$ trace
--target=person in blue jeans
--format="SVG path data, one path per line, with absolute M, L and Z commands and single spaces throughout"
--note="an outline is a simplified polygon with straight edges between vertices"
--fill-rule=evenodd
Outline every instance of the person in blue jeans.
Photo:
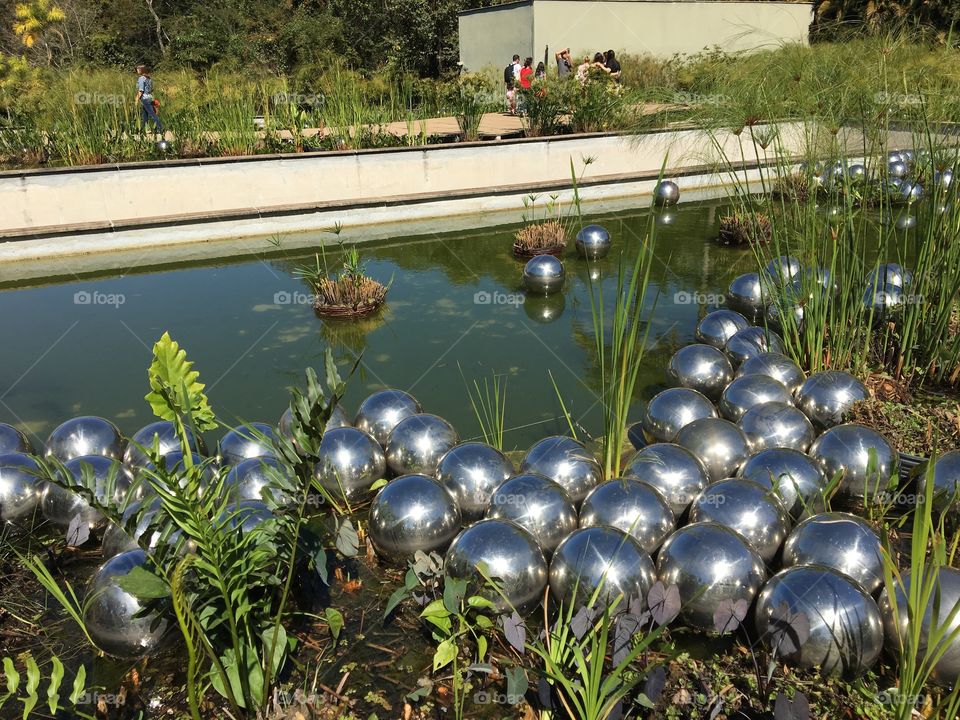
M 137 68 L 138 77 L 137 84 L 137 102 L 139 103 L 141 115 L 140 124 L 141 134 L 145 129 L 148 120 L 152 122 L 155 128 L 155 132 L 163 134 L 163 126 L 158 116 L 154 105 L 153 84 L 148 67 L 140 64 Z

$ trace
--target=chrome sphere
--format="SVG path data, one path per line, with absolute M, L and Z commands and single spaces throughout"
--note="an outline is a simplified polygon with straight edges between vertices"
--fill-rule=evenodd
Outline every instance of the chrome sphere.
M 676 527 L 676 516 L 661 492 L 651 485 L 631 478 L 610 479 L 596 487 L 586 498 L 581 508 L 579 527 L 611 526 L 629 534 L 636 539 L 647 553 L 654 553 Z
M 241 534 L 247 533 L 273 517 L 269 507 L 260 500 L 244 500 L 228 506 L 227 510 L 220 518 L 229 520 L 231 527 L 240 530 Z
M 402 419 L 391 432 L 388 438 L 385 455 L 387 464 L 391 471 L 397 475 L 420 473 L 434 475 L 441 458 L 460 441 L 454 428 L 445 420 L 433 414 L 421 413 Z
M 455 499 L 465 522 L 474 521 L 484 516 L 496 489 L 514 473 L 514 465 L 500 450 L 481 442 L 466 442 L 454 447 L 441 458 L 437 468 L 437 478 Z
M 145 566 L 147 562 L 145 553 L 138 548 L 120 554 L 105 562 L 98 570 L 91 581 L 84 604 L 83 616 L 84 624 L 98 648 L 109 655 L 124 658 L 137 658 L 149 655 L 157 650 L 168 627 L 167 620 L 152 613 L 142 617 L 135 617 L 143 608 L 137 598 L 120 587 L 118 580 L 137 568 Z
M 227 432 L 220 441 L 218 451 L 218 462 L 222 465 L 229 466 L 236 465 L 247 459 L 267 457 L 275 457 L 275 452 L 270 442 L 275 436 L 275 429 L 264 423 L 249 423 L 249 427 L 241 427 L 233 429 Z M 262 441 L 254 434 L 253 429 L 266 436 L 266 440 Z
M 876 663 L 883 648 L 884 634 L 880 611 L 872 597 L 847 578 L 828 567 L 813 565 L 788 568 L 771 578 L 759 596 L 755 614 L 757 632 L 778 659 L 801 668 L 819 667 L 822 673 L 852 678 L 863 674 Z M 810 633 L 800 638 L 791 627 L 791 617 L 804 617 Z
M 577 234 L 575 244 L 579 256 L 588 260 L 596 260 L 606 257 L 611 247 L 611 240 L 609 232 L 603 226 L 592 224 L 581 229 Z
M 729 528 L 715 523 L 693 523 L 679 529 L 670 536 L 659 551 L 657 563 L 658 579 L 667 586 L 677 585 L 681 599 L 680 618 L 693 628 L 709 631 L 715 630 L 715 615 L 722 605 L 743 601 L 750 605 L 767 577 L 763 560 L 739 534 Z
M 864 182 L 867 178 L 867 172 L 865 166 L 861 164 L 851 164 L 847 170 L 847 176 L 851 181 L 858 182 Z
M 661 493 L 677 519 L 684 513 L 692 501 L 709 482 L 707 471 L 702 462 L 690 451 L 678 445 L 665 443 L 656 443 L 639 450 L 630 460 L 623 472 L 625 478 L 639 481 L 648 484 Z
M 234 501 L 253 500 L 263 501 L 269 505 L 286 505 L 292 502 L 292 498 L 282 489 L 275 487 L 277 485 L 291 484 L 293 480 L 286 467 L 274 457 L 258 457 L 245 460 L 231 467 L 224 481 L 227 490 Z
M 565 279 L 565 270 L 561 260 L 551 255 L 537 255 L 529 260 L 523 268 L 523 285 L 526 290 L 532 293 L 542 295 L 551 295 L 561 290 Z
M 938 515 L 949 509 L 955 511 L 960 493 L 960 451 L 954 450 L 940 455 L 935 461 L 933 469 L 933 509 Z M 2 476 L 2 458 L 0 458 L 0 479 Z
M 93 416 L 81 416 L 64 422 L 52 431 L 46 442 L 44 457 L 57 457 L 62 463 L 77 457 L 97 455 L 119 460 L 123 451 L 123 438 L 115 425 L 106 419 Z
M 751 326 L 750 321 L 741 314 L 732 310 L 720 309 L 708 314 L 697 323 L 696 338 L 700 342 L 722 350 L 729 339 L 737 332 Z
M 718 417 L 716 408 L 702 393 L 686 388 L 672 388 L 661 392 L 652 398 L 646 406 L 642 423 L 644 434 L 648 442 L 673 442 L 682 428 L 695 420 Z
M 770 352 L 758 355 L 746 360 L 739 368 L 737 372 L 737 378 L 749 375 L 762 375 L 770 377 L 784 385 L 792 396 L 801 387 L 806 378 L 804 373 L 797 363 L 783 354 Z
M 920 647 L 915 649 L 922 656 L 933 657 L 943 652 L 932 668 L 931 680 L 941 686 L 954 686 L 960 679 L 960 612 L 954 612 L 954 608 L 960 603 L 960 571 L 951 567 L 941 567 L 935 579 L 929 575 L 928 585 L 933 587 L 920 624 Z M 895 606 L 890 597 L 890 588 L 884 587 L 879 603 L 885 632 L 885 645 L 891 654 L 899 657 L 903 651 L 902 638 L 911 632 L 907 607 L 911 581 L 911 573 L 907 570 L 901 574 L 901 581 L 894 580 Z M 931 631 L 941 638 L 936 647 L 930 648 Z
M 561 486 L 543 475 L 529 473 L 517 475 L 507 480 L 496 489 L 491 500 L 487 517 L 515 522 L 533 535 L 545 556 L 549 557 L 563 539 L 577 528 L 577 512 L 569 496 Z
M 155 443 L 159 455 L 163 456 L 182 450 L 173 422 L 167 421 L 158 421 L 149 424 L 139 430 L 130 438 L 123 456 L 123 464 L 130 469 L 149 466 L 150 462 L 145 450 L 153 451 Z M 199 455 L 206 455 L 206 447 L 202 438 L 197 438 L 190 429 L 186 428 L 185 433 L 192 450 Z
M 760 404 L 776 401 L 782 403 L 792 404 L 792 397 L 786 387 L 779 381 L 766 375 L 754 374 L 747 374 L 739 377 L 731 382 L 724 390 L 720 399 L 719 408 L 723 417 L 733 422 L 738 422 L 748 410 Z
M 32 444 L 26 436 L 19 430 L 13 426 L 5 423 L 0 423 L 0 454 L 16 453 L 33 454 L 33 449 Z
M 333 498 L 350 502 L 366 497 L 369 493 L 371 486 L 378 480 L 385 477 L 386 469 L 386 462 L 382 447 L 370 434 L 356 428 L 344 426 L 326 430 L 319 445 L 317 461 L 314 466 L 314 475 L 317 481 Z
M 907 175 L 907 167 L 900 158 L 895 160 L 891 160 L 888 164 L 887 173 L 889 177 L 903 180 Z
M 884 567 L 881 543 L 876 533 L 863 519 L 851 514 L 839 512 L 827 512 L 812 516 L 799 523 L 787 540 L 782 557 L 783 567 L 814 564 L 828 567 L 845 575 L 871 594 L 878 590 L 884 583 Z
M 70 483 L 81 484 L 85 472 L 92 474 L 92 492 L 100 504 L 113 504 L 119 508 L 125 501 L 132 482 L 129 472 L 116 460 L 100 455 L 75 457 L 64 464 L 64 468 L 71 476 Z M 51 483 L 47 483 L 41 499 L 41 508 L 45 517 L 52 523 L 62 529 L 68 528 L 72 520 L 79 515 L 82 522 L 92 529 L 103 527 L 106 523 L 104 515 L 94 508 L 80 495 Z
M 805 304 L 793 298 L 784 298 L 779 303 L 775 302 L 767 306 L 765 312 L 766 321 L 769 326 L 778 330 L 783 331 L 785 327 L 789 329 L 794 327 L 799 328 L 803 326 L 805 315 Z M 785 317 L 788 324 L 784 325 L 785 321 Z
M 532 535 L 517 524 L 506 520 L 486 519 L 472 524 L 457 535 L 446 554 L 444 568 L 447 577 L 469 581 L 467 595 L 479 594 L 494 603 L 498 612 L 527 611 L 538 605 L 542 599 L 548 580 L 548 567 L 540 548 Z M 491 587 L 484 574 L 496 580 L 499 591 Z
M 677 444 L 687 449 L 703 463 L 711 483 L 734 476 L 737 470 L 750 454 L 747 438 L 738 426 L 724 419 L 707 418 L 690 423 L 678 434 Z
M 674 182 L 670 180 L 660 180 L 657 184 L 654 190 L 654 200 L 656 205 L 661 207 L 676 205 L 679 199 L 680 191 L 678 185 Z
M 867 286 L 879 285 L 882 286 L 888 284 L 896 286 L 902 289 L 909 285 L 912 280 L 912 273 L 901 265 L 897 263 L 885 263 L 879 265 L 867 278 Z
M 412 474 L 394 479 L 381 489 L 372 502 L 369 512 L 368 529 L 369 535 L 378 553 L 390 562 L 403 563 L 419 549 L 427 553 L 433 551 L 442 552 L 458 532 L 461 522 L 461 515 L 452 496 L 434 479 L 424 475 Z
M 373 436 L 382 446 L 386 446 L 390 433 L 400 421 L 408 417 L 422 412 L 421 405 L 413 396 L 401 390 L 388 389 L 373 393 L 360 404 L 354 424 L 357 428 L 366 432 Z
M 39 476 L 40 469 L 35 459 L 29 455 L 17 452 L 11 452 L 0 455 L 0 523 L 29 523 L 34 515 L 40 501 L 43 482 Z
M 916 183 L 904 182 L 901 188 L 901 192 L 904 202 L 911 204 L 923 198 L 925 194 L 924 189 L 920 183 Z
M 154 498 L 149 508 L 141 513 L 143 502 L 139 501 L 130 504 L 123 512 L 121 517 L 124 525 L 135 515 L 139 515 L 133 538 L 121 526 L 111 522 L 107 525 L 103 535 L 101 547 L 103 558 L 107 560 L 123 552 L 139 549 L 139 539 L 145 533 L 155 517 L 161 504 L 160 498 Z M 159 534 L 154 532 L 149 541 L 149 547 L 154 549 L 160 539 Z
M 892 150 L 887 152 L 887 159 L 888 163 L 899 162 L 904 162 L 900 150 Z
M 897 230 L 904 231 L 910 230 L 916 227 L 918 222 L 917 217 L 908 212 L 904 212 L 897 217 L 895 223 L 895 227 Z
M 649 591 L 656 578 L 653 561 L 637 540 L 618 529 L 606 525 L 577 529 L 559 545 L 550 563 L 549 580 L 551 594 L 567 608 L 571 603 L 576 607 L 589 605 L 591 597 L 597 592 L 595 607 L 599 609 L 611 607 L 616 601 L 615 612 L 625 610 L 631 600 L 639 599 L 644 606 Z
M 776 495 L 761 485 L 745 479 L 732 478 L 708 485 L 693 501 L 690 508 L 690 523 L 712 522 L 734 530 L 754 549 L 767 564 L 771 564 L 789 532 L 791 523 L 787 512 Z
M 797 258 L 790 256 L 780 256 L 769 261 L 764 268 L 764 274 L 777 285 L 788 285 L 797 279 L 803 268 L 800 262 Z
M 668 363 L 667 374 L 672 384 L 698 391 L 710 399 L 716 400 L 733 378 L 733 369 L 729 361 L 722 351 L 713 346 L 702 344 L 694 344 L 683 347 L 674 354 Z
M 824 494 L 827 484 L 827 479 L 819 465 L 810 457 L 799 451 L 787 448 L 775 448 L 758 452 L 750 457 L 740 468 L 738 476 L 758 483 L 774 491 L 780 499 L 794 521 L 806 516 L 822 512 L 827 504 Z
M 784 350 L 784 345 L 782 340 L 777 334 L 762 327 L 750 327 L 736 333 L 726 344 L 724 349 L 734 365 L 738 366 L 749 359 L 768 352 L 783 354 Z
M 753 407 L 742 416 L 738 424 L 746 437 L 752 453 L 774 448 L 787 448 L 806 452 L 816 437 L 814 429 L 808 418 L 791 404 L 773 401 L 760 404 Z
M 935 171 L 933 177 L 935 185 L 944 191 L 948 190 L 952 184 L 954 173 L 952 169 L 947 168 L 941 171 Z
M 902 291 L 900 287 L 890 284 L 878 284 L 869 286 L 864 292 L 863 303 L 866 312 L 872 315 L 874 322 L 881 321 L 889 316 L 893 310 L 903 304 Z
M 769 281 L 761 278 L 758 273 L 746 273 L 735 278 L 730 284 L 727 295 L 727 299 L 731 307 L 742 312 L 747 318 L 753 320 L 760 316 L 769 300 L 770 296 Z
M 821 466 L 827 478 L 832 478 L 839 472 L 844 473 L 838 489 L 840 495 L 857 499 L 871 499 L 884 491 L 898 478 L 899 456 L 887 439 L 873 429 L 857 424 L 849 423 L 834 427 L 819 436 L 808 452 Z M 870 455 L 874 455 L 873 463 Z
M 558 483 L 567 493 L 575 505 L 579 506 L 590 490 L 602 480 L 602 470 L 598 461 L 581 442 L 562 436 L 552 436 L 537 442 L 526 454 L 520 466 L 519 473 L 539 473 Z
M 820 430 L 828 428 L 843 422 L 844 417 L 857 402 L 868 399 L 869 394 L 865 385 L 852 375 L 843 371 L 823 371 L 812 375 L 805 381 L 796 394 L 796 405 L 811 421 L 816 429 Z

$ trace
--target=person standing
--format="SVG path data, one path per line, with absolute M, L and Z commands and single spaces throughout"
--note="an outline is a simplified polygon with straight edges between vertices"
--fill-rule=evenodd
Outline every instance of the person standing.
M 620 62 L 616 59 L 614 50 L 610 49 L 604 55 L 605 59 L 604 63 L 612 78 L 619 82 L 620 80 L 622 68 Z
M 538 80 L 544 80 L 546 77 L 546 71 L 544 63 L 540 62 L 537 67 L 534 74 L 534 78 Z
M 572 61 L 569 48 L 565 48 L 555 53 L 555 57 L 557 64 L 558 72 L 558 76 L 562 79 L 568 76 L 573 70 L 573 61 Z
M 140 130 L 142 134 L 145 130 L 147 121 L 152 122 L 156 133 L 163 134 L 163 127 L 157 112 L 157 106 L 153 92 L 154 90 L 153 81 L 148 67 L 140 64 L 136 69 L 138 74 L 136 99 L 140 109 Z
M 521 88 L 529 90 L 531 87 L 531 83 L 534 74 L 533 63 L 533 58 L 527 56 L 520 71 L 519 80 Z
M 511 63 L 507 65 L 504 71 L 504 80 L 506 88 L 506 95 L 509 112 L 512 116 L 517 113 L 516 87 L 519 81 L 520 68 L 519 59 L 519 55 L 515 54 L 512 59 Z

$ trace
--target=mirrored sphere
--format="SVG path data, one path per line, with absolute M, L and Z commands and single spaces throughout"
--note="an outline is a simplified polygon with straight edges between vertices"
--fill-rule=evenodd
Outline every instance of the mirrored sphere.
M 788 332 L 793 328 L 802 329 L 805 316 L 805 303 L 797 299 L 792 290 L 789 296 L 768 305 L 765 310 L 765 315 L 768 325 L 777 330 L 782 331 L 786 328 Z
M 737 371 L 737 378 L 749 375 L 764 375 L 770 377 L 784 385 L 792 395 L 798 390 L 806 379 L 803 371 L 793 360 L 780 353 L 763 353 L 744 361 Z
M 847 175 L 849 179 L 855 182 L 861 182 L 866 180 L 867 172 L 864 165 L 857 163 L 849 166 L 847 170 Z
M 544 553 L 545 557 L 549 557 L 563 539 L 577 527 L 577 512 L 572 501 L 562 487 L 548 478 L 538 474 L 529 473 L 515 476 L 507 480 L 496 489 L 491 500 L 488 517 L 513 521 L 531 533 Z
M 140 429 L 130 438 L 123 456 L 124 465 L 131 469 L 151 465 L 145 450 L 153 450 L 156 442 L 158 454 L 164 456 L 174 452 L 181 452 L 182 448 L 173 423 L 168 421 L 158 421 L 149 424 Z M 206 446 L 202 438 L 198 439 L 190 429 L 185 428 L 187 440 L 194 452 L 200 455 L 206 455 Z
M 903 295 L 900 287 L 889 284 L 873 285 L 865 290 L 863 300 L 865 310 L 875 323 L 879 323 L 889 317 L 892 312 L 903 303 Z
M 26 436 L 14 426 L 4 423 L 0 423 L 0 454 L 18 453 L 33 454 L 33 449 L 32 444 Z
M 883 648 L 884 636 L 880 612 L 874 599 L 842 575 L 827 567 L 813 565 L 788 568 L 771 578 L 759 596 L 755 614 L 757 631 L 768 647 L 776 653 L 778 659 L 801 668 L 819 667 L 822 673 L 850 678 L 863 674 L 876 663 Z M 809 634 L 798 635 L 794 629 L 798 617 L 805 619 L 804 626 L 809 626 Z
M 769 261 L 764 268 L 765 275 L 771 279 L 775 284 L 782 285 L 787 285 L 794 281 L 803 269 L 801 263 L 797 258 L 790 256 L 780 256 Z
M 120 458 L 123 451 L 123 438 L 115 425 L 106 419 L 93 416 L 81 416 L 66 421 L 53 430 L 47 440 L 44 453 L 44 457 L 57 457 L 62 463 L 77 457 L 98 455 L 115 459 Z
M 960 451 L 954 450 L 940 455 L 935 461 L 933 471 L 933 509 L 938 515 L 949 509 L 956 511 L 958 499 L 960 495 Z M 2 478 L 2 469 L 0 469 L 0 478 Z
M 907 166 L 900 160 L 893 160 L 888 165 L 888 176 L 892 178 L 902 179 L 906 177 L 907 173 Z
M 368 529 L 369 535 L 379 555 L 389 561 L 400 564 L 420 550 L 426 553 L 434 551 L 443 552 L 460 528 L 461 515 L 452 496 L 433 478 L 417 474 L 412 474 L 396 478 L 383 487 L 372 501 L 369 512 Z
M 571 438 L 563 436 L 551 436 L 540 441 L 531 447 L 525 456 L 519 469 L 520 473 L 537 473 L 545 476 L 558 483 L 567 493 L 575 505 L 579 506 L 590 490 L 602 480 L 602 470 L 598 461 L 583 444 Z
M 799 451 L 787 448 L 775 448 L 758 452 L 750 457 L 740 468 L 738 476 L 758 483 L 774 491 L 781 500 L 793 520 L 806 516 L 822 512 L 827 504 L 824 495 L 827 484 L 827 480 L 819 464 L 810 457 Z
M 889 284 L 900 288 L 904 288 L 910 284 L 912 280 L 912 273 L 904 269 L 903 266 L 897 263 L 884 263 L 877 266 L 877 268 L 868 276 L 867 281 L 868 286 Z
M 831 428 L 816 439 L 808 452 L 820 465 L 828 479 L 840 472 L 844 473 L 838 489 L 839 495 L 859 499 L 873 499 L 877 494 L 885 492 L 898 477 L 899 456 L 887 439 L 873 429 L 857 424 L 849 423 Z
M 660 180 L 654 190 L 654 200 L 656 205 L 662 207 L 676 205 L 679 199 L 680 191 L 678 185 L 674 182 L 670 180 Z
M 444 568 L 447 577 L 468 580 L 467 594 L 479 594 L 494 603 L 498 612 L 510 612 L 514 609 L 522 613 L 530 610 L 541 602 L 548 579 L 548 566 L 536 541 L 530 533 L 515 523 L 497 519 L 487 519 L 472 524 L 457 535 L 446 554 Z M 497 584 L 500 592 L 493 588 L 480 571 L 480 566 Z
M 161 532 L 155 527 L 151 528 L 161 507 L 161 500 L 155 496 L 144 510 L 144 501 L 133 502 L 124 510 L 121 516 L 123 527 L 111 521 L 104 531 L 101 548 L 104 559 L 109 559 L 123 552 L 137 549 L 144 534 L 150 531 L 150 537 L 143 542 L 150 548 L 156 548 L 161 543 L 176 544 L 182 535 L 179 529 L 165 533 Z M 124 528 L 133 517 L 137 518 L 132 537 Z M 189 543 L 191 550 L 195 550 L 195 544 Z
M 668 364 L 667 375 L 673 385 L 695 390 L 715 401 L 733 378 L 733 369 L 729 361 L 722 351 L 712 346 L 703 344 L 692 344 L 682 348 L 673 355 Z
M 317 460 L 314 467 L 314 476 L 322 487 L 337 501 L 345 500 L 351 502 L 365 497 L 369 494 L 370 488 L 377 480 L 385 477 L 386 469 L 386 461 L 382 447 L 371 435 L 361 430 L 346 426 L 326 430 L 320 443 Z
M 43 483 L 39 476 L 39 467 L 35 459 L 29 455 L 17 452 L 0 453 L 0 522 L 29 524 L 33 517 L 40 501 Z
M 585 499 L 580 512 L 579 527 L 611 526 L 629 534 L 636 539 L 647 553 L 654 553 L 674 529 L 677 517 L 660 491 L 647 483 L 627 478 L 610 479 L 597 486 Z
M 232 466 L 250 458 L 276 457 L 271 441 L 275 436 L 274 428 L 264 423 L 248 423 L 249 428 L 245 426 L 233 429 L 227 432 L 220 441 L 218 451 L 218 459 L 221 465 Z M 265 436 L 265 440 L 260 440 L 254 430 Z
M 106 561 L 91 580 L 84 603 L 83 619 L 87 630 L 99 649 L 109 655 L 124 658 L 137 658 L 149 655 L 157 650 L 168 627 L 168 621 L 152 613 L 142 617 L 133 617 L 141 611 L 141 603 L 131 594 L 121 588 L 117 581 L 137 568 L 147 565 L 146 555 L 142 550 L 134 549 L 120 554 Z
M 735 475 L 737 470 L 750 454 L 747 439 L 738 426 L 724 419 L 707 418 L 690 423 L 678 434 L 677 444 L 687 449 L 703 463 L 711 482 L 715 482 Z
M 361 403 L 354 424 L 357 428 L 366 432 L 373 436 L 382 446 L 386 445 L 390 433 L 400 421 L 408 417 L 423 412 L 419 403 L 412 395 L 400 390 L 388 389 L 373 393 Z
M 783 341 L 777 334 L 762 327 L 755 326 L 737 332 L 726 344 L 724 350 L 734 365 L 738 366 L 750 359 L 759 355 L 770 352 L 783 354 L 784 350 Z
M 708 631 L 715 630 L 715 616 L 721 606 L 741 601 L 750 605 L 767 577 L 762 558 L 734 530 L 715 523 L 695 523 L 678 529 L 666 541 L 658 553 L 657 572 L 659 580 L 667 586 L 677 585 L 681 600 L 680 618 L 691 627 Z
M 830 567 L 851 579 L 871 594 L 878 590 L 884 583 L 882 547 L 877 534 L 863 519 L 851 514 L 839 512 L 828 512 L 811 516 L 799 524 L 790 535 L 784 547 L 782 562 L 784 567 L 814 564 Z
M 814 429 L 808 418 L 791 404 L 784 402 L 766 402 L 753 407 L 742 416 L 738 424 L 746 437 L 752 454 L 770 448 L 788 448 L 806 452 L 816 436 Z
M 95 498 L 102 504 L 113 504 L 119 508 L 125 501 L 132 481 L 128 471 L 116 460 L 100 455 L 75 457 L 63 465 L 71 477 L 70 482 L 76 484 L 87 483 L 83 478 L 84 472 L 91 473 L 90 486 Z M 50 522 L 62 529 L 68 528 L 73 518 L 79 515 L 82 522 L 92 529 L 99 528 L 106 524 L 106 518 L 80 495 L 51 483 L 46 483 L 41 500 L 41 508 L 44 515 Z
M 670 388 L 654 396 L 646 406 L 642 423 L 644 434 L 648 442 L 673 442 L 682 428 L 698 419 L 718 417 L 717 410 L 706 396 L 688 388 Z
M 854 404 L 868 398 L 869 394 L 865 385 L 849 373 L 842 371 L 823 371 L 810 376 L 796 393 L 796 405 L 811 421 L 817 430 L 822 430 L 843 422 L 844 417 L 852 408 Z
M 722 350 L 729 339 L 737 332 L 750 326 L 750 321 L 741 314 L 732 310 L 720 309 L 708 314 L 697 323 L 696 338 L 700 342 Z
M 624 478 L 632 479 L 648 484 L 661 493 L 677 519 L 684 513 L 692 501 L 709 482 L 707 471 L 701 461 L 690 451 L 676 444 L 656 443 L 643 448 L 632 457 L 623 471 Z
M 769 280 L 761 280 L 759 273 L 746 273 L 735 278 L 729 286 L 727 296 L 728 303 L 736 310 L 740 311 L 746 317 L 751 320 L 757 319 L 763 311 L 770 298 Z
M 444 419 L 432 414 L 421 413 L 402 419 L 391 432 L 387 441 L 385 454 L 387 465 L 394 474 L 399 475 L 419 473 L 434 475 L 441 458 L 460 441 L 454 428 Z
M 523 271 L 523 287 L 529 292 L 541 295 L 550 295 L 562 290 L 565 278 L 565 271 L 562 261 L 551 255 L 537 255 L 526 262 Z
M 576 607 L 589 605 L 591 597 L 597 592 L 595 607 L 599 609 L 614 606 L 614 612 L 625 610 L 631 600 L 639 599 L 641 607 L 645 606 L 647 595 L 656 577 L 653 561 L 635 538 L 613 527 L 599 526 L 578 529 L 567 537 L 558 547 L 550 563 L 549 580 L 551 595 L 567 607 L 572 603 Z
M 244 500 L 228 506 L 221 519 L 228 519 L 231 527 L 238 528 L 242 534 L 249 532 L 258 527 L 263 523 L 273 518 L 270 508 L 263 502 L 259 500 Z
M 260 500 L 269 505 L 285 505 L 291 502 L 293 498 L 282 488 L 291 486 L 293 479 L 286 467 L 275 458 L 267 456 L 247 459 L 231 467 L 225 480 L 225 489 L 235 501 L 252 500 Z M 265 493 L 269 493 L 269 499 Z
M 575 244 L 579 256 L 588 260 L 594 260 L 604 258 L 609 252 L 611 244 L 611 240 L 609 232 L 603 226 L 592 224 L 586 226 L 577 233 Z
M 735 379 L 724 389 L 719 404 L 719 408 L 723 417 L 733 422 L 738 422 L 743 415 L 752 408 L 763 403 L 776 401 L 782 403 L 792 404 L 792 397 L 786 387 L 779 381 L 766 375 L 753 374 L 741 376 Z
M 483 442 L 466 442 L 454 447 L 441 458 L 437 470 L 437 478 L 451 494 L 458 504 L 465 522 L 476 520 L 484 516 L 496 489 L 514 473 L 513 463 L 499 450 Z

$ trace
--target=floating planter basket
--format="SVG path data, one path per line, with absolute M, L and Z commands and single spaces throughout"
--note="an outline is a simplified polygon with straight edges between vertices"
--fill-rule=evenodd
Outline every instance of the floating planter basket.
M 323 317 L 333 317 L 352 318 L 366 316 L 378 310 L 385 301 L 388 287 L 368 277 L 351 275 L 334 278 L 322 278 L 314 284 L 315 293 L 314 306 L 316 313 Z
M 770 241 L 772 234 L 772 224 L 770 218 L 764 213 L 738 213 L 721 217 L 718 240 L 721 245 L 738 246 L 753 244 L 765 244 Z
M 567 241 L 567 232 L 565 227 L 557 221 L 548 221 L 534 225 L 530 225 L 517 232 L 513 250 L 515 257 L 522 259 L 526 259 L 545 254 L 560 257 L 566 249 Z

